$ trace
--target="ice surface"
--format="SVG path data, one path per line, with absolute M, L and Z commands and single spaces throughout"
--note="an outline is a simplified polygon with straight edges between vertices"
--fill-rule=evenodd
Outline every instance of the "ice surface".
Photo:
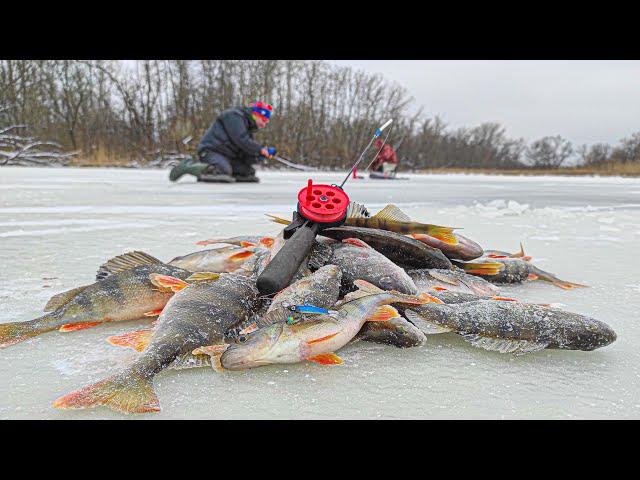
M 606 321 L 617 331 L 618 341 L 593 353 L 547 350 L 517 358 L 476 349 L 453 334 L 430 336 L 425 346 L 403 350 L 364 342 L 349 345 L 339 352 L 346 364 L 332 368 L 309 364 L 269 367 L 220 375 L 210 370 L 166 371 L 157 376 L 154 384 L 164 410 L 156 415 L 125 417 L 103 408 L 79 411 L 60 411 L 49 406 L 58 396 L 109 375 L 135 358 L 135 352 L 106 344 L 106 337 L 145 326 L 145 321 L 114 323 L 67 334 L 52 332 L 0 351 L 0 418 L 557 418 L 640 418 L 640 301 L 639 260 L 635 251 L 640 239 L 640 180 L 604 177 L 517 177 L 474 175 L 410 175 L 411 181 L 349 180 L 345 188 L 353 200 L 366 204 L 371 211 L 393 202 L 418 221 L 461 227 L 461 232 L 487 248 L 518 251 L 520 240 L 537 265 L 567 280 L 592 285 L 587 289 L 565 291 L 540 282 L 503 288 L 506 296 L 555 305 Z M 133 248 L 166 260 L 201 249 L 194 244 L 197 240 L 243 234 L 275 234 L 280 229 L 263 215 L 267 213 L 286 215 L 292 210 L 296 192 L 306 184 L 307 173 L 260 172 L 262 184 L 199 184 L 191 178 L 170 184 L 167 171 L 118 169 L 36 169 L 0 167 L 0 244 L 3 262 L 0 271 L 0 323 L 37 317 L 51 295 L 92 281 L 100 263 Z M 316 183 L 341 182 L 343 174 L 313 173 Z

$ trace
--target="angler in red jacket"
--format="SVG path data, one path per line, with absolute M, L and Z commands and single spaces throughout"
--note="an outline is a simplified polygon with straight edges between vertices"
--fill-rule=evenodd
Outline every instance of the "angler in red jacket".
M 384 144 L 384 147 L 381 139 L 377 139 L 374 144 L 376 149 L 381 150 L 372 163 L 371 170 L 378 172 L 388 172 L 395 171 L 398 161 L 395 151 L 389 144 Z

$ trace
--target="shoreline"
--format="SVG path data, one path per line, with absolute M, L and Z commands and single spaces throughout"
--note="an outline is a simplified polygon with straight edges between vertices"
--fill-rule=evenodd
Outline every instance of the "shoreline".
M 629 164 L 628 168 L 611 168 L 611 169 L 583 167 L 570 167 L 554 169 L 485 169 L 471 168 L 467 169 L 459 168 L 429 169 L 423 169 L 415 171 L 414 173 L 431 174 L 469 174 L 515 176 L 594 176 L 615 177 L 640 178 L 640 165 Z
M 611 168 L 581 167 L 571 167 L 551 169 L 497 169 L 465 168 L 443 168 L 408 170 L 402 170 L 398 174 L 451 175 L 481 175 L 504 176 L 565 176 L 586 177 L 590 176 L 609 177 L 640 178 L 640 164 L 615 165 Z M 168 170 L 170 166 L 140 165 L 135 165 L 119 163 L 94 163 L 81 162 L 67 165 L 0 165 L 0 171 L 2 167 L 15 168 L 94 168 L 98 169 L 105 168 L 114 168 L 148 170 Z M 258 170 L 269 171 L 291 171 L 291 169 L 283 168 L 275 168 L 260 166 Z M 341 169 L 318 169 L 318 173 L 330 173 L 345 172 Z

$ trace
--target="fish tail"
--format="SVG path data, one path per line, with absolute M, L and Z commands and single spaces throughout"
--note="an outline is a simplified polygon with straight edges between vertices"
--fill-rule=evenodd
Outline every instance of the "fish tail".
M 568 290 L 576 288 L 586 288 L 589 286 L 585 285 L 562 280 L 550 273 L 533 266 L 530 266 L 530 272 L 529 279 L 536 280 L 540 280 L 549 282 L 558 287 L 563 289 Z
M 273 222 L 285 225 L 288 225 L 292 222 L 290 221 L 280 217 L 268 214 L 265 215 L 270 218 Z
M 61 397 L 54 401 L 53 407 L 63 409 L 80 409 L 94 407 L 101 404 L 113 410 L 127 414 L 132 413 L 147 413 L 160 411 L 160 404 L 153 387 L 152 378 L 128 372 L 124 374 L 118 374 L 82 388 Z
M 435 225 L 428 225 L 426 233 L 430 236 L 435 238 L 445 243 L 452 245 L 458 245 L 458 239 L 453 232 L 454 228 L 450 227 L 446 227 Z
M 54 330 L 59 327 L 52 320 L 56 319 L 53 314 L 49 313 L 33 320 L 20 322 L 15 322 L 0 324 L 0 348 L 4 348 L 9 346 L 37 336 L 42 333 Z
M 466 273 L 483 276 L 491 276 L 496 275 L 502 271 L 505 267 L 503 263 L 497 262 L 465 263 L 459 262 L 455 262 L 455 265 L 463 269 Z

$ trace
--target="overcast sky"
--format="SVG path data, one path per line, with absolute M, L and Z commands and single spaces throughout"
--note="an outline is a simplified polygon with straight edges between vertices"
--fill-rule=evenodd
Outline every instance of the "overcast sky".
M 489 121 L 504 124 L 510 137 L 522 137 L 529 141 L 543 136 L 560 134 L 577 145 L 584 143 L 590 144 L 599 142 L 616 143 L 622 138 L 640 130 L 640 61 L 405 61 L 342 60 L 331 62 L 382 74 L 386 78 L 404 86 L 429 116 L 438 115 L 453 127 L 470 126 Z

